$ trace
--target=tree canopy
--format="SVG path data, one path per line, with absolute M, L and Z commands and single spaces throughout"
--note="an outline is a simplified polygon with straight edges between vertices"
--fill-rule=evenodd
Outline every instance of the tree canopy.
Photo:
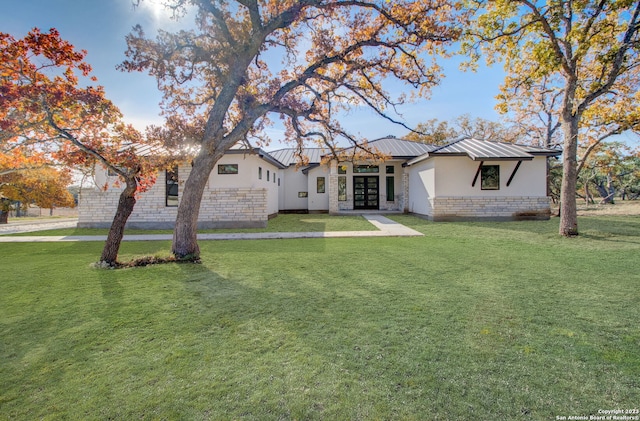
M 443 145 L 461 137 L 467 137 L 493 141 L 514 143 L 518 142 L 522 143 L 524 137 L 518 126 L 505 125 L 501 123 L 481 118 L 477 118 L 473 119 L 469 114 L 465 114 L 450 121 L 440 121 L 437 119 L 430 119 L 417 125 L 415 129 L 404 137 L 408 140 L 439 145 Z
M 21 202 L 25 206 L 33 204 L 42 208 L 52 209 L 56 207 L 75 207 L 75 202 L 73 197 L 67 188 L 71 183 L 71 174 L 66 170 L 62 170 L 47 166 L 47 167 L 17 171 L 0 176 L 0 194 L 6 198 L 15 201 Z
M 475 20 L 466 33 L 466 41 L 463 51 L 477 61 L 482 52 L 490 63 L 503 60 L 507 75 L 502 88 L 504 109 L 514 106 L 527 107 L 526 102 L 536 101 L 549 107 L 547 117 L 555 117 L 557 122 L 547 121 L 547 128 L 552 129 L 557 123 L 562 134 L 564 155 L 561 201 L 562 205 L 559 233 L 568 236 L 578 234 L 576 206 L 577 154 L 580 131 L 586 118 L 621 124 L 622 130 L 626 123 L 618 118 L 621 113 L 615 111 L 616 106 L 628 100 L 637 107 L 639 53 L 640 49 L 640 1 L 605 0 L 596 2 L 563 0 L 546 2 L 536 2 L 529 0 L 468 0 L 467 4 L 476 12 Z M 534 97 L 542 92 L 551 94 L 545 102 Z
M 7 33 L 0 33 L 0 160 L 12 172 L 32 166 L 37 158 L 38 165 L 61 164 L 77 168 L 90 167 L 100 164 L 119 175 L 125 185 L 116 214 L 100 261 L 110 264 L 115 264 L 126 221 L 135 203 L 135 194 L 153 185 L 155 171 L 150 161 L 135 153 L 131 145 L 145 142 L 145 138 L 134 128 L 123 123 L 121 114 L 117 107 L 105 97 L 104 89 L 100 86 L 92 86 L 96 79 L 90 75 L 91 66 L 83 60 L 87 51 L 77 51 L 73 45 L 63 39 L 55 28 L 45 33 L 34 27 L 23 39 L 16 39 Z
M 170 134 L 201 146 L 184 188 L 177 219 L 172 250 L 177 257 L 197 256 L 199 252 L 196 240 L 198 212 L 204 187 L 215 162 L 235 143 L 256 141 L 263 145 L 270 141 L 263 134 L 263 128 L 274 118 L 282 119 L 286 128 L 286 137 L 302 149 L 303 141 L 316 142 L 335 152 L 337 139 L 344 138 L 356 145 L 357 137 L 343 128 L 339 121 L 345 112 L 356 107 L 368 106 L 382 118 L 395 121 L 392 111 L 408 97 L 393 98 L 384 88 L 384 79 L 393 78 L 406 82 L 418 94 L 424 93 L 438 82 L 441 74 L 434 57 L 444 53 L 445 45 L 460 34 L 456 24 L 464 17 L 451 2 L 444 0 L 417 1 L 287 0 L 249 0 L 227 1 L 181 0 L 172 3 L 176 10 L 188 6 L 198 8 L 194 30 L 171 33 L 160 31 L 155 39 L 148 39 L 139 26 L 128 37 L 128 59 L 120 66 L 125 71 L 147 71 L 156 78 L 164 97 L 162 105 Z

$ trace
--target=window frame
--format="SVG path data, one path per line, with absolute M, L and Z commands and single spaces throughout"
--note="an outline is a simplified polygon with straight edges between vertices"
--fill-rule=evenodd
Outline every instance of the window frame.
M 326 193 L 326 179 L 323 175 L 322 177 L 317 177 L 316 180 L 316 190 L 318 194 L 322 194 Z
M 378 165 L 354 165 L 353 168 L 353 173 L 356 174 L 379 174 L 380 170 Z
M 387 176 L 386 179 L 386 201 L 389 202 L 395 202 L 395 177 L 393 176 Z
M 338 201 L 347 201 L 347 177 L 345 176 L 338 176 Z
M 481 181 L 480 185 L 482 190 L 500 190 L 500 165 L 494 164 L 489 165 L 482 165 L 480 171 L 480 175 Z
M 239 165 L 237 164 L 218 164 L 218 174 L 221 175 L 237 175 L 239 172 Z M 235 168 L 235 173 L 233 170 L 229 172 L 229 168 Z
M 165 169 L 165 207 L 178 207 L 179 201 L 179 170 L 177 166 L 175 166 L 170 169 Z M 171 194 L 174 187 L 176 192 L 175 195 Z M 175 200 L 175 204 L 173 203 Z

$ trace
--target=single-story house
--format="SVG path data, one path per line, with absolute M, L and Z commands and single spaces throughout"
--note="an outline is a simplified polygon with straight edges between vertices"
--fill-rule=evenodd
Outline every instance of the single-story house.
M 390 136 L 369 142 L 368 146 L 385 158 L 377 161 L 341 162 L 329 158 L 324 150 L 316 148 L 303 149 L 306 163 L 300 166 L 297 151 L 291 148 L 268 152 L 261 149 L 231 149 L 220 160 L 209 178 L 200 209 L 199 228 L 248 227 L 265 227 L 269 218 L 283 212 L 326 212 L 332 214 L 379 211 L 412 213 L 435 221 L 469 219 L 544 219 L 550 216 L 550 203 L 547 194 L 547 158 L 560 155 L 559 150 L 465 138 L 440 146 L 408 141 Z M 186 164 L 158 175 L 156 184 L 140 197 L 128 223 L 129 227 L 150 228 L 168 228 L 174 225 L 182 187 L 192 167 Z M 109 227 L 116 209 L 120 188 L 110 187 L 106 191 L 96 188 L 81 191 L 78 227 Z M 105 171 L 96 175 L 96 185 L 104 185 L 116 180 Z

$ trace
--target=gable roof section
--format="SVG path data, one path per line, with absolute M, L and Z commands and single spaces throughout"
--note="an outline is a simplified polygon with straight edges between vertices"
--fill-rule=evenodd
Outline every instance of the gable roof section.
M 409 161 L 405 164 L 409 166 L 435 156 L 466 156 L 475 161 L 494 161 L 498 160 L 518 161 L 531 160 L 536 156 L 557 156 L 561 154 L 559 150 L 523 145 L 490 141 L 480 140 L 472 138 L 463 138 L 437 148 Z

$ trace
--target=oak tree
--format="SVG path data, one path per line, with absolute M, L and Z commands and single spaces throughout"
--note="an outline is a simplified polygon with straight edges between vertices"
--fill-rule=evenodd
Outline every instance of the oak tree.
M 16 39 L 7 33 L 0 33 L 0 146 L 0 150 L 18 150 L 17 156 L 28 155 L 27 151 L 38 151 L 45 161 L 61 163 L 80 168 L 99 164 L 118 174 L 124 185 L 119 201 L 118 207 L 100 258 L 102 265 L 115 265 L 126 222 L 133 209 L 136 200 L 135 195 L 154 183 L 152 164 L 134 151 L 132 144 L 144 142 L 144 138 L 138 131 L 122 122 L 122 115 L 116 106 L 106 98 L 103 87 L 81 84 L 96 82 L 95 78 L 90 76 L 91 66 L 83 60 L 87 51 L 78 51 L 54 29 L 44 32 L 34 27 L 23 39 Z M 14 162 L 9 165 L 20 165 Z
M 0 194 L 5 197 L 13 201 L 21 202 L 25 207 L 33 204 L 41 208 L 50 209 L 57 207 L 75 207 L 75 202 L 73 197 L 67 188 L 71 184 L 72 178 L 70 172 L 65 169 L 59 169 L 48 166 L 41 168 L 17 171 L 0 176 Z
M 408 140 L 439 145 L 443 145 L 461 137 L 467 137 L 485 140 L 513 143 L 518 142 L 522 143 L 522 134 L 518 127 L 508 125 L 478 117 L 473 118 L 468 114 L 464 114 L 448 122 L 435 119 L 430 119 L 425 122 L 418 124 L 405 138 Z
M 490 63 L 503 59 L 507 75 L 504 85 L 506 89 L 523 91 L 547 78 L 557 83 L 560 99 L 557 114 L 563 139 L 563 171 L 561 195 L 562 208 L 559 231 L 562 236 L 578 235 L 576 206 L 577 154 L 581 123 L 589 110 L 599 100 L 616 101 L 616 92 L 628 90 L 625 78 L 638 67 L 640 16 L 640 1 L 601 0 L 596 2 L 564 0 L 537 2 L 530 0 L 468 0 L 467 4 L 477 12 L 474 23 L 467 32 L 468 40 L 464 51 L 477 59 L 479 51 L 485 53 Z M 630 87 L 637 92 L 638 85 Z
M 163 109 L 168 122 L 194 136 L 199 150 L 185 184 L 177 215 L 172 251 L 177 258 L 198 257 L 199 249 L 196 238 L 199 209 L 204 188 L 212 168 L 225 151 L 238 142 L 269 142 L 263 130 L 274 118 L 281 119 L 286 128 L 286 137 L 301 148 L 302 142 L 315 142 L 334 152 L 340 137 L 355 144 L 358 139 L 341 125 L 338 119 L 349 110 L 358 107 L 369 107 L 382 118 L 400 122 L 392 111 L 409 96 L 395 98 L 388 93 L 382 81 L 389 77 L 404 81 L 417 93 L 423 93 L 439 81 L 440 72 L 433 59 L 459 33 L 452 23 L 462 17 L 448 0 L 405 0 L 383 1 L 357 0 L 174 0 L 173 8 L 196 7 L 195 29 L 171 33 L 160 31 L 155 39 L 147 38 L 139 26 L 128 37 L 128 58 L 120 68 L 130 71 L 147 71 L 156 78 L 164 96 Z

